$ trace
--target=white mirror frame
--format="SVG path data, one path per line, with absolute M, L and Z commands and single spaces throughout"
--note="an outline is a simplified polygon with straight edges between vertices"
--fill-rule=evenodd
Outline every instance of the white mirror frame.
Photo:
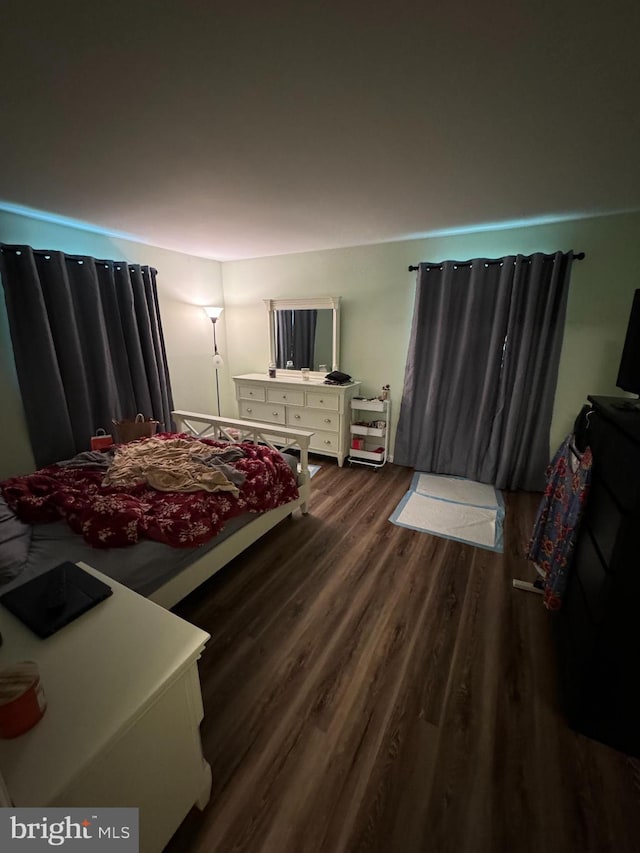
M 276 363 L 276 332 L 275 311 L 280 310 L 300 310 L 331 309 L 333 313 L 333 334 L 332 365 L 331 370 L 339 370 L 340 336 L 340 297 L 321 297 L 315 298 L 281 299 L 263 300 L 268 313 L 270 352 L 270 361 Z M 301 371 L 292 371 L 299 374 Z M 288 375 L 292 372 L 287 370 Z

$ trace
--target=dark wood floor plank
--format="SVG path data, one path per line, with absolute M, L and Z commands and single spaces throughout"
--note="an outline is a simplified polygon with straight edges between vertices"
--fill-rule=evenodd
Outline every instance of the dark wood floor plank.
M 206 716 L 202 726 L 204 751 L 213 769 L 213 798 L 203 814 L 192 812 L 167 849 L 203 853 L 339 853 L 343 851 L 487 853 L 635 852 L 640 834 L 640 772 L 637 762 L 568 730 L 561 715 L 550 617 L 539 597 L 512 589 L 511 579 L 535 577 L 523 554 L 537 507 L 537 495 L 507 494 L 504 555 L 393 526 L 387 519 L 408 487 L 412 472 L 390 464 L 377 471 L 361 467 L 340 469 L 325 460 L 313 481 L 311 516 L 288 519 L 175 609 L 213 634 L 200 665 Z

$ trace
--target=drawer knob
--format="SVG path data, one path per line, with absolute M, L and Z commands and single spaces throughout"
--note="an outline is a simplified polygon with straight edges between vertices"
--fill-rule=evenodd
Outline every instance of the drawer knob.
M 283 400 L 286 400 L 287 399 L 287 395 L 285 394 L 283 394 L 282 397 Z
M 332 440 L 326 439 L 324 440 L 324 444 L 329 445 L 333 442 L 330 441 Z
M 319 403 L 322 404 L 324 403 L 324 399 L 320 398 L 322 399 L 319 399 Z
M 277 417 L 279 416 L 279 413 L 277 412 L 272 412 L 272 416 Z
M 254 392 L 253 391 L 249 391 L 249 396 L 253 396 Z
M 253 410 L 249 407 L 247 407 L 246 411 L 249 413 L 253 412 L 251 411 Z
M 325 418 L 324 421 L 324 423 L 330 424 L 332 422 L 330 418 Z
M 302 417 L 298 414 L 295 414 L 294 417 L 295 419 L 299 419 Z

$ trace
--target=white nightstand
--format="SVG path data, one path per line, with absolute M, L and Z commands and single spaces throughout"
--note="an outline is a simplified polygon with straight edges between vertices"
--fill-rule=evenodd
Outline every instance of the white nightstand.
M 160 852 L 194 804 L 203 809 L 209 797 L 212 773 L 202 754 L 199 726 L 203 716 L 197 661 L 210 635 L 82 563 L 82 567 L 113 587 L 113 595 L 48 639 L 42 641 L 0 605 L 0 629 L 5 640 L 0 650 L 0 668 L 21 660 L 37 661 L 48 704 L 44 717 L 32 730 L 12 740 L 0 740 L 0 770 L 15 806 L 131 806 L 140 808 L 140 850 Z

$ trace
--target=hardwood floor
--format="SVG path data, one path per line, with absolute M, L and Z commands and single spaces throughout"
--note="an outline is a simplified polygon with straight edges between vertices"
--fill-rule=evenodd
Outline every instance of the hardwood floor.
M 559 710 L 550 619 L 538 596 L 512 589 L 512 577 L 531 579 L 534 574 L 522 555 L 538 502 L 536 495 L 517 493 L 506 495 L 505 552 L 501 555 L 394 526 L 386 520 L 407 489 L 412 472 L 389 464 L 378 471 L 357 466 L 340 470 L 333 462 L 317 459 L 323 467 L 314 478 L 311 515 L 289 519 L 178 606 L 175 612 L 213 634 L 200 664 L 205 711 L 202 732 L 205 755 L 213 770 L 212 798 L 205 812 L 192 811 L 166 849 L 207 853 L 340 853 L 344 851 L 487 853 L 606 853 L 632 853 L 640 849 L 640 763 L 567 729 Z

